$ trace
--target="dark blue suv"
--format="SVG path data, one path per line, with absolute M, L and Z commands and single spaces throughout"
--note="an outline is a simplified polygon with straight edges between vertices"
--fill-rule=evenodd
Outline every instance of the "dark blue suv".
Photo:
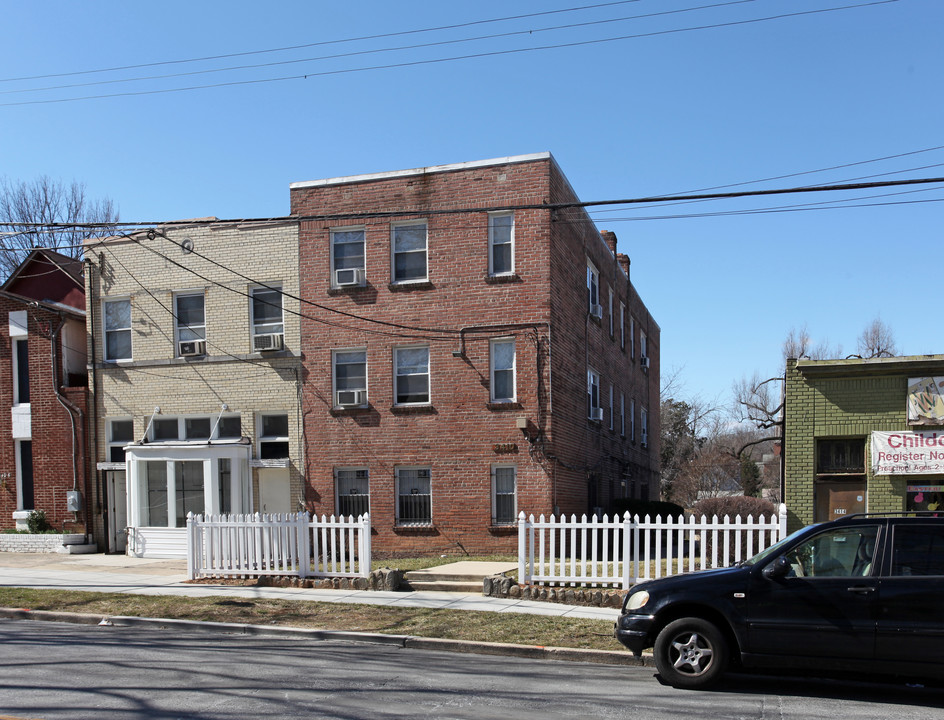
M 805 527 L 747 561 L 729 568 L 698 572 L 637 584 L 625 598 L 615 632 L 617 639 L 637 655 L 652 646 L 660 676 L 674 686 L 692 688 L 705 687 L 716 681 L 730 666 L 798 668 L 901 675 L 911 678 L 944 678 L 944 518 L 921 513 L 852 515 L 831 522 Z

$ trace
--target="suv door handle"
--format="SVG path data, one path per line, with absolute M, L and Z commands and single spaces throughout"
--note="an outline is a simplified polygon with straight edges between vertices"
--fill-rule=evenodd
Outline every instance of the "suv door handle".
M 875 588 L 871 586 L 854 586 L 846 589 L 850 592 L 863 595 L 875 592 Z

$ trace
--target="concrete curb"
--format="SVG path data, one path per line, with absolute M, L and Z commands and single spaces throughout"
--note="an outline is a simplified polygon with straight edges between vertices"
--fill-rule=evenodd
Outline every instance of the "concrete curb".
M 653 658 L 649 654 L 636 659 L 630 652 L 521 645 L 418 637 L 414 636 L 298 628 L 289 627 L 126 616 L 103 616 L 78 613 L 8 608 L 0 608 L 0 618 L 125 627 L 146 627 L 196 632 L 306 638 L 315 641 L 327 641 L 331 640 L 389 645 L 410 649 L 477 654 L 615 665 L 654 667 Z

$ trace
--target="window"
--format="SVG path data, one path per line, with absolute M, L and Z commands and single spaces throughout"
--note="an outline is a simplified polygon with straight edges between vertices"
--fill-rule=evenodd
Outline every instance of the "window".
M 124 447 L 133 441 L 133 422 L 129 419 L 114 419 L 109 421 L 108 426 L 108 462 L 124 462 L 125 458 L 125 454 Z
M 588 418 L 592 420 L 602 420 L 602 409 L 600 406 L 600 378 L 598 373 L 592 369 L 588 369 L 587 374 L 588 410 Z
M 590 314 L 599 317 L 599 273 L 593 264 L 588 261 L 587 268 L 587 282 L 589 309 Z
M 152 440 L 159 441 L 164 441 L 177 440 L 180 438 L 179 421 L 177 417 L 168 418 L 154 418 L 152 425 Z
M 131 360 L 132 355 L 131 322 L 131 299 L 105 301 L 103 311 L 103 317 L 105 340 L 105 361 Z
M 492 466 L 493 513 L 492 518 L 493 524 L 510 524 L 516 522 L 516 467 L 512 465 Z
M 393 282 L 401 282 L 427 280 L 427 226 L 425 221 L 417 223 L 391 225 L 391 240 L 393 256 Z
M 366 350 L 333 351 L 333 362 L 335 401 L 335 407 L 348 406 L 358 406 L 367 404 L 367 371 Z
M 14 370 L 14 404 L 30 404 L 29 366 L 29 354 L 28 339 L 12 339 L 13 350 Z
M 287 458 L 289 454 L 289 441 L 288 414 L 272 414 L 270 415 L 262 415 L 260 419 L 259 446 L 259 459 L 270 459 Z
M 497 403 L 516 401 L 516 351 L 514 339 L 500 339 L 490 341 L 491 391 L 491 401 Z
M 341 228 L 330 231 L 331 255 L 332 287 L 338 287 L 354 285 L 363 285 L 365 277 L 365 228 Z
M 647 337 L 644 331 L 640 331 L 640 359 L 648 359 L 648 350 Z
M 232 415 L 228 416 L 220 416 L 217 423 L 216 433 L 216 437 L 220 439 L 237 439 L 242 437 L 241 419 L 239 415 Z
M 178 344 L 178 355 L 192 355 L 205 353 L 205 342 L 201 348 L 200 341 L 206 341 L 205 308 L 205 295 L 201 294 L 179 295 L 175 297 L 175 305 L 176 328 Z
M 635 403 L 634 399 L 631 399 L 630 404 L 630 438 L 632 442 L 635 442 L 636 437 L 635 428 Z
M 612 288 L 609 288 L 608 295 L 608 310 L 609 332 L 611 339 L 614 337 L 614 293 Z
M 175 474 L 176 516 L 176 528 L 186 527 L 186 520 L 188 513 L 201 514 L 205 512 L 204 482 L 204 463 L 200 461 L 182 461 L 174 463 Z
M 614 402 L 614 388 L 612 384 L 610 384 L 609 391 L 609 429 L 612 431 L 614 428 L 614 421 L 615 423 L 614 414 L 615 409 Z
M 892 576 L 944 576 L 944 527 L 928 524 L 919 525 L 899 525 L 894 528 L 892 571 Z
M 620 435 L 624 438 L 626 435 L 626 428 L 625 405 L 625 395 L 622 391 L 620 394 Z
M 621 302 L 620 304 L 619 323 L 620 341 L 620 345 L 621 349 L 625 349 L 626 345 L 625 330 L 625 304 Z
M 641 408 L 640 413 L 641 439 L 641 444 L 644 448 L 648 446 L 648 414 L 646 408 Z
M 426 404 L 430 403 L 429 347 L 395 348 L 395 403 L 399 405 L 404 404 Z
M 209 440 L 211 435 L 211 418 L 207 417 L 184 418 L 184 438 L 187 440 Z
M 489 275 L 495 275 L 510 274 L 514 272 L 514 213 L 490 213 L 488 220 L 489 254 Z
M 32 440 L 15 440 L 17 483 L 17 510 L 35 510 L 35 500 L 32 445 Z
M 155 416 L 149 430 L 149 440 L 154 441 L 175 441 L 179 440 L 196 441 L 208 441 L 212 439 L 237 439 L 242 436 L 240 415 L 208 416 Z M 121 421 L 116 420 L 111 423 L 112 432 L 118 432 L 119 427 L 124 428 L 121 438 L 112 436 L 111 441 L 121 440 L 125 445 L 132 440 L 131 420 Z
M 231 458 L 218 458 L 218 492 L 219 514 L 227 515 L 233 512 L 232 462 Z
M 166 527 L 168 523 L 167 476 L 167 461 L 145 461 L 145 490 L 146 502 L 142 508 L 141 524 L 150 527 Z
M 431 525 L 431 484 L 430 469 L 425 467 L 417 468 L 397 467 L 396 472 L 397 498 L 397 523 L 401 525 Z
M 351 516 L 359 517 L 369 512 L 369 476 L 367 468 L 346 468 L 335 470 L 335 476 L 337 500 L 336 507 L 339 515 L 345 517 Z
M 282 301 L 283 297 L 281 289 L 275 288 L 252 288 L 251 293 L 253 336 L 284 333 Z
M 818 534 L 790 551 L 786 556 L 791 567 L 786 576 L 810 578 L 823 577 L 863 577 L 870 573 L 874 555 L 878 525 L 869 525 L 849 528 L 834 529 Z

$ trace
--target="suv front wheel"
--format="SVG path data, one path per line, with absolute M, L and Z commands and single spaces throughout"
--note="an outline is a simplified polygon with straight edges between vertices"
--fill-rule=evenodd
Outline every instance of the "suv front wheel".
M 716 682 L 725 671 L 729 657 L 728 644 L 720 630 L 713 623 L 699 618 L 691 617 L 676 620 L 670 623 L 658 634 L 654 646 L 654 656 L 659 673 L 670 685 L 681 688 L 699 688 L 706 687 Z

